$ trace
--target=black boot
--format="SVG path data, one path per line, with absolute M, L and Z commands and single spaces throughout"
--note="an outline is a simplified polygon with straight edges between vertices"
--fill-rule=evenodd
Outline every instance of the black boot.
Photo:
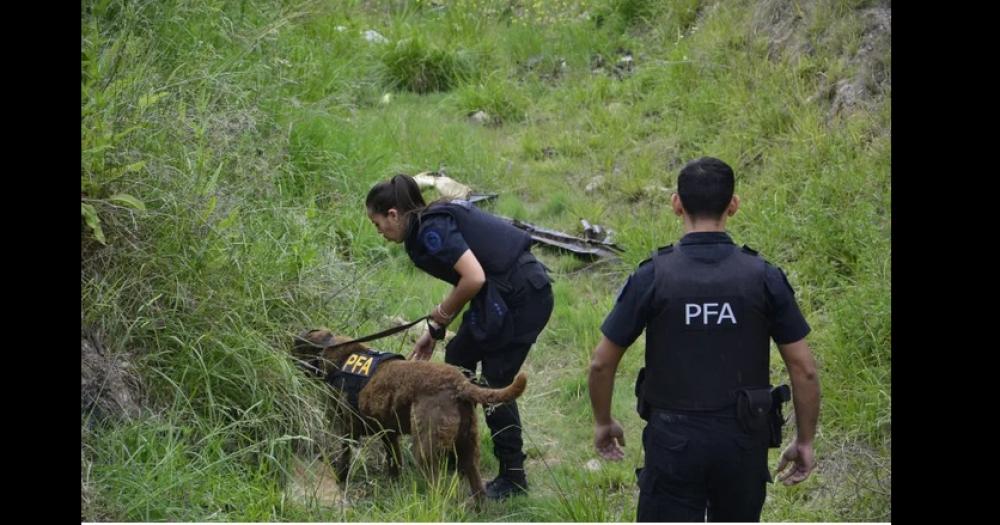
M 501 463 L 501 468 L 498 476 L 486 484 L 486 497 L 493 500 L 499 500 L 513 496 L 527 493 L 528 486 L 523 465 L 509 466 Z

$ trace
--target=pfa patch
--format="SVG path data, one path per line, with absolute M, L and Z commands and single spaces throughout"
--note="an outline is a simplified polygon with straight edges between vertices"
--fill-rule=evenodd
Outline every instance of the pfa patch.
M 742 297 L 736 296 L 722 296 L 718 297 L 711 297 L 679 298 L 675 310 L 678 316 L 677 323 L 682 330 L 701 330 L 706 331 L 737 330 L 745 320 L 744 302 Z
M 374 357 L 370 355 L 366 355 L 357 353 L 352 353 L 347 359 L 341 369 L 341 371 L 352 374 L 366 377 L 370 377 L 374 370 Z
M 374 374 L 378 366 L 384 361 L 398 359 L 406 359 L 402 355 L 393 353 L 370 350 L 363 350 L 355 352 L 348 356 L 344 363 L 339 369 L 338 374 L 347 374 L 369 378 Z

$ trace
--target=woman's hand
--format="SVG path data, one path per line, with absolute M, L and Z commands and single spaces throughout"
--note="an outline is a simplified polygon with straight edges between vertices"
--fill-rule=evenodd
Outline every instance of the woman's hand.
M 416 343 L 412 352 L 409 357 L 410 360 L 429 360 L 433 352 L 436 342 L 431 336 L 429 331 L 424 333 Z

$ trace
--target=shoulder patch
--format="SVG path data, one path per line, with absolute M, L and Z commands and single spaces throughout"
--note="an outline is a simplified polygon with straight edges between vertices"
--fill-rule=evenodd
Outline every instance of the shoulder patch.
M 434 228 L 428 228 L 422 232 L 421 237 L 422 242 L 426 250 L 430 253 L 435 253 L 441 249 L 443 245 L 443 241 L 442 236 L 438 230 Z

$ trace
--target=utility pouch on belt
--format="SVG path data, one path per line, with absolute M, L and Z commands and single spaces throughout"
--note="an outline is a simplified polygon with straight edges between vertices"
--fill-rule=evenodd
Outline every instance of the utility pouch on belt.
M 765 429 L 772 402 L 771 387 L 755 389 L 742 389 L 736 391 L 736 414 L 739 425 L 746 434 L 759 435 Z

